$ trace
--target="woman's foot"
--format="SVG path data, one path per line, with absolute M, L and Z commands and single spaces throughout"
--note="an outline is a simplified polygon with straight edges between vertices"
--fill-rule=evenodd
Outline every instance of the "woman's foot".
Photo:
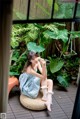
M 53 92 L 52 91 L 48 91 L 47 98 L 47 102 L 45 102 L 46 108 L 47 106 L 48 111 L 51 111 L 52 99 Z
M 51 104 L 47 102 L 43 103 L 45 104 L 49 112 L 50 110 L 51 112 Z

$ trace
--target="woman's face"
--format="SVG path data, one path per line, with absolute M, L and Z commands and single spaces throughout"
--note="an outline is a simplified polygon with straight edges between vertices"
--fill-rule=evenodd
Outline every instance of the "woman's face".
M 31 58 L 31 63 L 34 65 L 38 63 L 38 61 L 39 57 L 33 56 L 32 60 Z

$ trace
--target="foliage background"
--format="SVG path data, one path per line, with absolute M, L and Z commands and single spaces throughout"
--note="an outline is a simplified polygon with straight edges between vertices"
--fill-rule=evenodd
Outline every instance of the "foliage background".
M 27 24 L 19 25 L 21 24 L 13 25 L 11 37 L 11 48 L 10 55 L 11 53 L 10 64 L 10 73 L 9 73 L 11 76 L 14 75 L 18 77 L 22 72 L 23 67 L 25 63 L 27 60 L 27 54 L 29 50 L 33 50 L 40 53 L 40 54 L 43 58 L 48 59 L 50 63 L 47 65 L 48 73 L 48 77 L 51 78 L 61 86 L 63 87 L 67 87 L 72 80 L 72 77 L 77 77 L 79 63 L 80 51 L 80 24 L 76 23 L 77 24 L 69 23 L 57 23 L 43 24 L 38 24 L 34 23 L 36 24 Z M 54 0 L 31 0 L 30 15 L 30 19 L 33 19 L 50 18 L 50 16 L 52 5 L 52 1 Z M 56 0 L 54 7 L 54 18 L 72 18 L 75 5 L 74 2 L 63 2 L 60 0 Z M 14 0 L 14 10 L 13 19 L 26 19 L 27 9 L 25 5 L 26 5 L 28 1 L 26 0 Z M 77 17 L 80 17 L 79 10 L 80 12 L 80 4 L 78 4 Z
M 45 58 L 45 59 L 49 60 L 50 64 L 47 65 L 48 73 L 48 77 L 54 80 L 62 86 L 66 88 L 69 84 L 71 77 L 72 76 L 76 76 L 78 72 L 79 58 L 77 58 L 71 53 L 68 57 L 64 57 L 65 51 L 70 52 L 69 48 L 70 44 L 69 41 L 69 37 L 68 37 L 70 34 L 76 38 L 80 37 L 80 33 L 79 31 L 73 32 L 68 31 L 68 29 L 66 29 L 66 24 L 54 23 L 56 24 L 50 23 L 52 24 L 38 24 L 34 23 L 36 24 L 27 24 L 19 25 L 21 24 L 13 25 L 12 33 L 11 45 L 11 55 L 10 66 L 10 70 L 9 74 L 12 76 L 14 75 L 18 77 L 22 73 L 23 67 L 24 66 L 26 61 L 27 61 L 27 54 L 29 50 L 31 50 L 40 53 L 41 57 Z M 58 51 L 56 47 L 56 43 L 58 40 L 61 44 L 61 51 Z M 53 46 L 53 48 L 49 49 L 51 46 L 52 44 Z M 67 48 L 64 46 L 68 46 Z M 74 60 L 73 62 L 73 58 L 74 56 Z M 51 49 L 51 53 L 50 51 Z

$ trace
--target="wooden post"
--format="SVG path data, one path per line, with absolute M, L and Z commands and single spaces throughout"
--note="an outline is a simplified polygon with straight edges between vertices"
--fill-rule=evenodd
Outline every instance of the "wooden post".
M 77 92 L 75 101 L 74 106 L 73 113 L 72 114 L 72 118 L 70 119 L 80 119 L 80 78 L 79 81 Z
M 77 79 L 76 84 L 78 85 L 79 84 L 80 74 L 80 64 L 79 67 Z
M 11 31 L 12 17 L 13 1 L 14 0 L 0 0 L 0 113 L 4 113 L 3 112 L 5 113 L 7 111 L 8 95 L 8 89 L 7 91 L 8 87 L 8 78 L 9 66 L 9 62 L 10 46 L 10 35 Z

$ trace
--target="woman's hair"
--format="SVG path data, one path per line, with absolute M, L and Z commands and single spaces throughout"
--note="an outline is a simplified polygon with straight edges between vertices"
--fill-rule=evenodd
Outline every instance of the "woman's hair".
M 23 69 L 23 72 L 25 72 L 27 67 L 31 65 L 31 60 L 32 60 L 34 56 L 39 57 L 39 54 L 32 51 L 30 51 L 27 56 L 27 63 L 26 61 L 25 65 Z

